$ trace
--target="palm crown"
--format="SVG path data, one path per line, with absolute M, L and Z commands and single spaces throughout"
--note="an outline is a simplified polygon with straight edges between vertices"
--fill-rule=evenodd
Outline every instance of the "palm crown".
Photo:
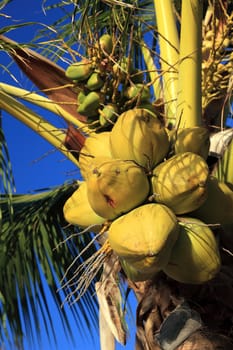
M 199 303 L 203 310 L 197 309 L 212 332 L 219 329 L 230 338 L 230 329 L 224 329 L 225 321 L 231 317 L 232 301 L 224 302 L 220 286 L 224 279 L 229 295 L 232 289 L 231 250 L 232 213 L 228 214 L 233 207 L 232 178 L 232 132 L 228 129 L 222 134 L 229 120 L 232 91 L 232 3 L 224 1 L 215 2 L 183 1 L 134 1 L 126 3 L 112 0 L 57 4 L 52 7 L 63 8 L 66 14 L 50 27 L 41 30 L 33 43 L 24 45 L 7 38 L 7 32 L 14 27 L 2 28 L 0 39 L 2 50 L 6 51 L 41 92 L 37 93 L 0 82 L 0 107 L 41 135 L 81 170 L 83 181 L 71 183 L 33 195 L 13 195 L 10 190 L 14 184 L 4 135 L 1 131 L 2 155 L 1 159 L 4 190 L 1 201 L 2 218 L 1 271 L 0 277 L 2 337 L 7 336 L 4 325 L 6 317 L 17 343 L 22 338 L 22 327 L 17 300 L 20 300 L 26 321 L 31 308 L 36 313 L 35 302 L 39 300 L 45 319 L 50 317 L 41 277 L 42 270 L 64 321 L 64 325 L 72 335 L 65 310 L 60 307 L 64 300 L 78 305 L 73 311 L 78 324 L 80 308 L 88 325 L 97 321 L 98 302 L 100 310 L 100 326 L 107 323 L 110 329 L 100 336 L 102 349 L 114 343 L 114 339 L 123 344 L 127 341 L 124 320 L 124 311 L 118 306 L 122 304 L 122 289 L 126 286 L 134 291 L 138 300 L 136 349 L 154 349 L 164 345 L 167 339 L 160 333 L 155 341 L 152 330 L 164 327 L 170 307 L 179 313 L 185 298 L 190 299 L 192 305 Z M 208 244 L 201 253 L 208 262 L 208 278 L 203 274 L 195 275 L 196 267 L 190 266 L 194 278 L 188 279 L 183 268 L 177 272 L 171 266 L 171 258 L 179 265 L 183 263 L 178 242 L 179 230 L 197 247 L 193 235 L 203 242 L 208 240 Z M 146 229 L 141 227 L 136 237 L 137 227 L 135 216 L 124 217 L 145 205 L 156 210 L 154 205 L 161 205 L 168 209 L 160 211 L 159 217 L 171 218 L 172 229 L 157 234 L 170 244 L 159 246 L 143 233 L 156 224 L 149 219 Z M 43 116 L 37 114 L 30 105 L 39 106 L 65 121 L 67 127 L 62 130 Z M 218 320 L 215 329 L 211 321 L 212 314 L 206 299 L 211 288 L 211 302 L 218 302 L 225 312 Z M 206 198 L 206 191 L 211 202 L 220 197 L 223 202 L 223 215 L 217 216 L 217 229 L 212 232 L 211 225 L 216 223 L 212 215 L 217 215 Z M 184 185 L 188 198 L 179 192 L 174 195 L 174 187 L 181 188 L 180 177 L 185 178 Z M 111 157 L 103 160 L 109 144 L 101 138 L 110 135 Z M 198 187 L 187 185 L 191 175 L 199 180 Z M 123 191 L 119 177 L 128 190 L 128 198 L 119 196 Z M 134 233 L 129 242 L 124 241 L 125 234 L 130 237 L 129 227 L 134 227 Z M 224 136 L 227 141 L 224 151 L 217 147 Z M 132 242 L 141 240 L 140 253 L 132 246 Z M 155 148 L 156 156 L 148 151 L 147 142 Z M 41 38 L 45 39 L 40 53 L 36 52 Z M 181 163 L 187 168 L 186 173 L 177 170 Z M 198 333 L 199 339 L 192 341 L 208 341 Z M 220 244 L 216 244 L 215 237 L 221 235 Z M 152 253 L 147 248 L 148 241 L 153 246 Z M 182 248 L 188 249 L 186 243 L 180 240 Z M 172 196 L 167 198 L 165 184 Z M 56 292 L 62 286 L 65 295 Z M 157 259 L 157 248 L 162 257 Z M 184 157 L 177 161 L 180 152 Z M 122 203 L 116 211 L 116 203 Z M 159 314 L 160 320 L 152 318 Z M 167 181 L 171 173 L 172 182 Z M 85 187 L 81 198 L 80 190 Z M 192 206 L 197 199 L 198 205 Z M 193 283 L 199 287 L 193 289 Z

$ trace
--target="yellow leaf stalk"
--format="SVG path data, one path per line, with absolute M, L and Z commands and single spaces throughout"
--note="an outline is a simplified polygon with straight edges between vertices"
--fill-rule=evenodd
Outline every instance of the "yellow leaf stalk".
M 62 106 L 49 99 L 48 98 L 33 92 L 7 84 L 1 82 L 0 85 L 0 91 L 2 91 L 8 94 L 9 95 L 17 97 L 33 104 L 41 107 L 63 118 L 66 122 L 71 123 L 82 130 L 85 133 L 90 133 L 90 131 L 86 125 L 73 116 L 68 112 L 62 108 Z
M 11 96 L 0 90 L 0 109 L 4 110 L 33 130 L 56 148 L 66 156 L 70 160 L 76 165 L 78 166 L 78 162 L 74 156 L 67 149 L 64 145 L 66 134 L 61 130 L 56 127 L 35 113 L 29 108 L 25 106 L 20 102 Z
M 159 35 L 160 57 L 162 73 L 163 77 L 163 97 L 165 104 L 165 112 L 168 119 L 168 124 L 175 125 L 176 105 L 177 94 L 178 74 L 179 48 L 179 41 L 175 14 L 173 6 L 173 1 L 169 0 L 154 0 L 154 5 L 156 17 L 158 33 Z
M 177 126 L 183 128 L 197 126 L 201 126 L 202 122 L 202 117 L 201 78 L 201 61 L 202 59 L 201 54 L 202 32 L 202 1 L 198 0 L 187 0 L 182 1 L 181 18 L 180 54 L 179 67 L 178 97 L 177 104 Z

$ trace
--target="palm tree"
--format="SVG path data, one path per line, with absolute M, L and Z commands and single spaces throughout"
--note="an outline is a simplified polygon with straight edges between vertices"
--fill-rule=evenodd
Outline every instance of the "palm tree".
M 120 114 L 136 108 L 142 108 L 156 114 L 167 132 L 203 126 L 211 136 L 211 152 L 206 160 L 210 173 L 228 185 L 233 186 L 231 165 L 232 135 L 227 129 L 228 149 L 216 154 L 218 148 L 214 148 L 216 137 L 220 140 L 229 120 L 232 91 L 232 2 L 222 0 L 201 2 L 196 0 L 178 1 L 165 0 L 121 2 L 117 0 L 93 1 L 58 3 L 53 6 L 64 10 L 65 15 L 50 26 L 40 31 L 34 42 L 26 45 L 14 42 L 7 37 L 8 27 L 2 29 L 0 38 L 1 48 L 6 51 L 41 92 L 36 93 L 11 85 L 0 83 L 0 108 L 6 111 L 38 133 L 79 167 L 85 141 L 93 134 L 98 135 L 111 131 Z M 220 271 L 212 280 L 197 284 L 183 283 L 168 276 L 163 268 L 149 277 L 145 274 L 138 279 L 130 266 L 109 244 L 107 233 L 111 226 L 108 219 L 98 225 L 82 228 L 80 224 L 65 219 L 63 209 L 66 202 L 81 186 L 82 182 L 75 182 L 32 195 L 12 195 L 14 183 L 4 135 L 1 131 L 1 171 L 3 182 L 3 191 L 1 199 L 2 223 L 0 290 L 1 302 L 1 338 L 7 337 L 7 321 L 19 349 L 22 338 L 22 325 L 18 300 L 23 311 L 25 323 L 30 331 L 31 324 L 29 314 L 31 309 L 36 322 L 36 303 L 38 303 L 45 319 L 52 327 L 52 322 L 43 288 L 41 274 L 42 270 L 63 319 L 66 330 L 72 335 L 65 309 L 60 307 L 64 295 L 56 292 L 61 287 L 65 294 L 65 301 L 77 305 L 73 310 L 78 325 L 80 311 L 90 329 L 93 324 L 98 326 L 98 304 L 101 349 L 114 349 L 115 339 L 122 344 L 126 344 L 125 307 L 129 291 L 133 290 L 137 299 L 135 349 L 216 349 L 218 345 L 225 349 L 232 347 L 232 240 L 232 219 L 227 224 L 213 227 L 214 235 L 220 237 L 219 248 L 222 263 Z M 87 67 L 90 62 L 99 68 L 97 72 L 105 79 L 97 89 L 87 86 L 87 77 L 72 76 L 80 62 Z M 96 109 L 93 100 L 89 110 L 77 108 L 77 98 L 88 91 L 101 100 Z M 34 106 L 39 106 L 65 121 L 66 129 L 61 129 L 34 111 Z M 117 107 L 114 113 L 103 118 L 103 106 L 108 103 Z M 43 42 L 41 53 L 34 51 L 40 46 L 37 42 Z M 138 90 L 132 94 L 132 88 L 136 85 Z M 64 68 L 58 65 L 59 60 L 63 62 Z M 99 112 L 92 115 L 93 109 Z

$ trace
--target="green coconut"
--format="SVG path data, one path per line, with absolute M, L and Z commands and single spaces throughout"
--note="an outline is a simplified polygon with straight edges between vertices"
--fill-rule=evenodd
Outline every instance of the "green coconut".
M 93 91 L 101 89 L 101 88 L 104 84 L 104 82 L 102 78 L 101 77 L 100 73 L 95 71 L 90 76 L 87 81 L 86 86 L 89 90 Z
M 101 126 L 113 125 L 115 120 L 117 119 L 117 116 L 118 108 L 116 104 L 112 104 L 108 103 L 110 104 L 105 105 L 102 110 L 99 110 L 99 121 Z
M 69 78 L 78 82 L 80 81 L 84 81 L 89 78 L 89 77 L 93 71 L 93 62 L 90 61 L 86 59 L 84 59 L 82 60 L 74 63 L 69 66 L 68 67 L 65 72 L 66 76 Z
M 137 99 L 143 102 L 151 100 L 150 99 L 150 90 L 148 86 L 142 83 L 139 83 L 135 84 L 130 85 L 132 86 L 127 87 L 124 93 L 124 96 L 128 99 Z
M 111 54 L 111 53 L 113 49 L 113 43 L 112 36 L 109 34 L 103 34 L 99 39 L 99 45 L 103 52 L 104 53 Z
M 99 92 L 94 91 L 92 91 L 88 93 L 83 100 L 83 102 L 79 105 L 77 109 L 78 113 L 79 113 L 85 116 L 90 117 L 95 116 L 100 106 L 101 97 Z

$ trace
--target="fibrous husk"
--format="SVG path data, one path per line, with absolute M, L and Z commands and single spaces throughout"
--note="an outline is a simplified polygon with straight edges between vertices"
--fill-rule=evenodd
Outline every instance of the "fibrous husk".
M 208 332 L 204 329 L 199 331 L 198 331 L 189 336 L 176 350 L 232 350 L 233 346 L 232 342 L 228 338 L 218 334 L 215 334 Z
M 125 266 L 125 272 L 130 274 L 130 278 L 134 280 L 145 280 L 154 275 L 167 264 L 170 256 L 171 250 L 178 236 L 179 228 L 175 214 L 167 207 L 163 205 L 152 203 L 138 207 L 126 214 L 113 221 L 109 229 L 108 235 L 109 243 L 113 250 L 119 257 L 127 262 L 123 267 Z M 131 272 L 129 271 L 131 265 L 132 267 Z
M 208 281 L 214 278 L 219 271 L 221 266 L 219 248 L 215 237 L 210 227 L 198 219 L 190 218 L 182 218 L 180 225 L 180 230 L 179 235 L 172 249 L 169 261 L 163 270 L 168 276 L 179 282 L 190 284 L 200 284 Z
M 206 200 L 196 211 L 192 212 L 192 216 L 196 217 L 208 224 L 217 224 L 224 225 L 233 224 L 233 192 L 229 186 L 225 183 L 220 181 L 214 177 L 210 177 L 207 185 L 208 187 L 208 196 Z
M 78 188 L 68 199 L 65 203 L 63 207 L 63 211 L 64 217 L 68 223 L 82 227 L 87 227 L 95 225 L 101 225 L 104 223 L 105 219 L 97 215 L 91 207 L 88 200 L 87 195 L 87 187 L 86 182 L 81 182 Z
M 163 160 L 167 153 L 169 148 L 168 136 L 161 122 L 157 117 L 157 116 L 148 110 L 141 108 L 134 108 L 123 113 L 119 116 L 111 131 L 110 138 L 110 142 L 112 153 L 115 158 L 120 158 L 126 160 L 133 160 L 140 165 L 151 169 L 158 163 Z
M 98 134 L 94 133 L 87 137 L 79 155 L 79 163 L 80 171 L 84 179 L 88 176 L 88 173 L 91 169 L 91 165 L 93 162 L 93 160 L 95 164 L 95 158 L 98 157 L 113 158 L 110 147 L 110 132 L 105 131 L 107 132 L 102 132 Z
M 209 170 L 206 161 L 200 156 L 191 152 L 187 152 L 178 154 L 161 163 L 156 167 L 154 168 L 151 180 L 152 185 L 153 197 L 156 202 L 164 204 L 171 208 L 176 214 L 183 214 L 195 210 L 203 204 L 207 197 L 207 183 L 209 176 Z
M 90 204 L 95 212 L 99 215 L 108 219 L 113 219 L 122 214 L 125 213 L 139 205 L 145 201 L 149 193 L 149 183 L 148 178 L 143 168 L 139 166 L 132 161 L 126 161 L 119 159 L 109 159 L 98 164 L 98 166 L 94 167 L 87 178 L 87 193 Z

